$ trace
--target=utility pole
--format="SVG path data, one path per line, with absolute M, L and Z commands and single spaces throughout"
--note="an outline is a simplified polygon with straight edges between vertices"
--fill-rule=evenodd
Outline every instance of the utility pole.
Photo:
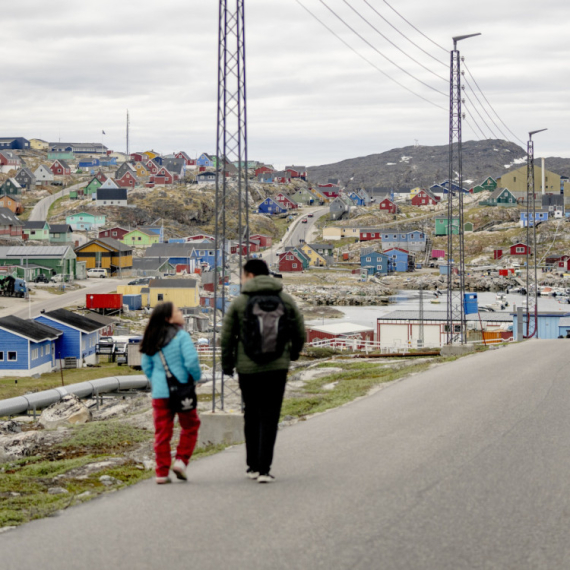
M 529 132 L 529 139 L 527 145 L 527 193 L 526 216 L 526 305 L 526 333 L 523 338 L 538 337 L 538 294 L 537 255 L 536 214 L 534 179 L 534 142 L 531 136 L 548 129 L 541 129 L 535 131 Z M 531 257 L 534 257 L 531 268 Z
M 419 293 L 419 331 L 417 344 L 417 348 L 423 348 L 425 344 L 424 331 L 424 295 L 423 284 L 420 284 Z
M 447 245 L 448 267 L 447 284 L 447 344 L 459 343 L 463 345 L 466 341 L 466 322 L 464 308 L 465 280 L 463 201 L 462 158 L 462 139 L 461 60 L 457 44 L 461 40 L 480 35 L 480 33 L 453 37 L 453 49 L 450 53 L 450 77 L 449 150 Z M 457 225 L 457 233 L 453 233 Z
M 128 158 L 130 156 L 129 145 L 129 135 L 130 123 L 129 112 L 127 108 L 126 123 L 126 154 Z
M 245 0 L 219 0 L 218 91 L 217 122 L 215 226 L 214 308 L 213 331 L 214 356 L 213 363 L 212 411 L 224 408 L 224 379 L 222 371 L 219 396 L 217 392 L 217 369 L 219 368 L 215 352 L 217 341 L 218 315 L 217 311 L 220 283 L 221 278 L 221 316 L 225 314 L 226 297 L 225 288 L 228 249 L 226 216 L 228 205 L 228 191 L 232 189 L 237 196 L 237 212 L 233 207 L 229 214 L 231 219 L 237 221 L 237 233 L 240 273 L 244 254 L 241 246 L 245 240 L 245 257 L 249 259 L 249 201 L 248 176 L 246 70 L 245 33 Z

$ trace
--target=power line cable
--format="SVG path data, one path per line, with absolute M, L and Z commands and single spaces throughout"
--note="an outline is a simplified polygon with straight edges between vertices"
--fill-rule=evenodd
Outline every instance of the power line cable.
M 471 103 L 472 107 L 479 117 L 484 124 L 487 129 L 491 134 L 493 138 L 497 139 L 498 138 L 493 131 L 489 126 L 477 108 L 473 103 L 468 94 L 464 89 L 463 93 L 466 97 L 470 104 Z M 473 117 L 473 118 L 475 122 L 475 118 Z
M 449 79 L 441 76 L 426 66 L 402 49 L 386 36 L 377 28 L 363 15 L 346 0 L 341 0 L 355 13 L 367 24 L 383 38 L 387 41 L 399 51 L 424 69 L 436 77 L 448 83 Z
M 521 144 L 526 145 L 526 143 L 520 139 L 517 135 L 514 134 L 504 122 L 495 110 L 487 98 L 478 84 L 476 80 L 470 71 L 466 63 L 464 61 L 464 66 L 467 71 L 483 97 L 489 106 L 493 111 L 499 120 L 504 126 L 510 134 L 518 140 Z
M 430 38 L 410 22 L 394 8 L 385 0 L 384 3 L 392 10 L 409 25 L 429 41 L 447 53 L 449 53 L 449 50 L 443 47 L 439 44 Z
M 322 0 L 318 1 L 339 20 L 365 43 L 381 56 L 403 72 L 404 73 L 429 89 L 447 98 L 447 94 L 426 83 L 409 72 L 385 55 L 372 44 L 358 32 Z
M 339 35 L 333 30 L 299 0 L 295 0 L 298 4 L 316 20 L 326 29 L 354 53 L 388 79 L 404 89 L 413 95 L 433 106 L 443 110 L 447 110 L 446 108 L 424 97 L 398 81 L 385 72 L 375 64 L 359 52 Z
M 418 49 L 426 55 L 447 68 L 449 67 L 449 64 L 440 60 L 425 50 L 405 34 L 401 30 L 395 26 L 386 18 L 373 6 L 366 0 L 362 1 L 369 6 L 376 14 L 398 33 Z
M 473 120 L 473 122 L 481 134 L 481 138 L 475 133 L 475 129 L 473 127 L 470 123 L 468 123 L 473 132 L 474 132 L 479 139 L 479 140 L 483 140 L 483 139 L 487 140 L 488 138 L 484 133 L 477 122 L 474 119 L 468 107 L 465 108 L 466 115 L 468 114 Z

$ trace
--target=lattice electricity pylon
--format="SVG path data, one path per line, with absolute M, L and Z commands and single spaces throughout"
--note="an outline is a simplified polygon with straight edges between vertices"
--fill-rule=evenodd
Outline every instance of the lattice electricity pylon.
M 526 216 L 526 319 L 526 334 L 523 334 L 524 338 L 531 338 L 538 334 L 538 288 L 537 265 L 537 248 L 535 190 L 534 187 L 534 142 L 531 136 L 548 129 L 542 129 L 533 132 L 529 132 L 529 139 L 527 145 L 527 193 Z
M 244 0 L 220 0 L 219 7 L 218 88 L 216 174 L 215 227 L 214 297 L 213 320 L 213 365 L 212 410 L 224 409 L 224 377 L 216 353 L 218 333 L 226 308 L 226 280 L 229 268 L 228 261 L 229 253 L 228 238 L 235 238 L 238 244 L 239 274 L 244 256 L 249 258 L 249 211 L 247 132 L 245 28 Z M 218 304 L 221 310 L 218 315 Z

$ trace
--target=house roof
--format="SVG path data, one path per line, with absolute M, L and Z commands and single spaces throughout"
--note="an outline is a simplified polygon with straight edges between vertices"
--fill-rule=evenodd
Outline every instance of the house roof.
M 34 174 L 33 173 L 28 167 L 23 167 L 25 168 L 20 169 L 17 175 L 18 176 L 20 176 L 24 174 L 31 178 L 35 178 Z
M 186 278 L 181 278 L 179 279 L 154 279 L 149 282 L 149 289 L 152 288 L 195 288 L 198 282 L 194 279 Z
M 102 188 L 102 187 L 97 190 L 97 200 L 127 200 L 127 189 L 123 188 Z
M 362 332 L 373 331 L 373 327 L 355 324 L 347 322 L 348 323 L 334 323 L 332 324 L 315 326 L 311 325 L 306 325 L 306 328 L 312 330 L 325 333 L 339 335 L 353 334 Z
M 106 326 L 102 324 L 84 316 L 65 309 L 58 309 L 44 313 L 45 316 L 61 323 L 80 330 L 83 332 L 90 333 L 100 330 Z
M 61 336 L 62 332 L 54 328 L 31 320 L 27 320 L 14 316 L 8 316 L 6 317 L 0 318 L 0 327 L 11 332 L 18 334 L 35 342 L 40 342 L 46 340 L 53 340 Z
M 70 250 L 70 246 L 10 246 L 0 248 L 0 254 L 3 257 L 16 257 L 14 258 L 31 257 L 58 258 L 63 256 Z
M 133 270 L 140 270 L 155 271 L 166 264 L 170 265 L 168 259 L 148 258 L 133 258 Z
M 70 168 L 69 164 L 64 160 L 62 159 L 56 159 L 54 162 L 55 165 L 55 162 L 59 162 L 64 168 Z
M 491 194 L 489 198 L 490 199 L 498 199 L 502 193 L 506 190 L 514 197 L 513 193 L 509 190 L 507 188 L 501 187 L 500 188 L 496 188 Z
M 91 320 L 102 325 L 106 326 L 120 322 L 120 319 L 114 318 L 94 312 L 90 312 L 85 316 Z
M 0 207 L 0 225 L 9 224 L 20 226 L 24 225 L 16 215 L 12 213 L 12 211 L 7 208 Z
M 512 315 L 507 312 L 482 312 L 478 314 L 469 314 L 465 316 L 467 321 L 479 321 L 480 318 L 482 321 L 501 322 L 512 322 Z M 413 310 L 397 310 L 377 318 L 379 321 L 392 320 L 420 320 L 419 311 Z M 424 320 L 440 321 L 445 322 L 447 319 L 447 314 L 445 310 L 437 311 L 432 311 L 428 310 L 424 312 Z
M 50 224 L 50 233 L 71 233 L 72 229 L 70 225 L 66 224 Z
M 190 257 L 194 249 L 199 249 L 198 244 L 192 242 L 180 244 L 178 243 L 165 243 L 153 244 L 145 251 L 144 256 L 146 258 L 158 258 L 181 257 Z M 213 244 L 203 244 L 202 249 L 207 249 Z
M 23 222 L 23 229 L 38 230 L 43 230 L 47 223 L 49 229 L 50 225 L 44 220 L 45 221 L 31 221 L 27 220 Z
M 75 248 L 75 252 L 80 251 L 91 244 L 98 243 L 112 250 L 125 252 L 128 251 L 132 252 L 132 247 L 112 238 L 96 238 L 92 240 Z

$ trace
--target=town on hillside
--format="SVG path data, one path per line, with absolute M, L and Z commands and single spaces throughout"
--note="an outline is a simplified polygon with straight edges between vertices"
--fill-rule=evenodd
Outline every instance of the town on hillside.
M 446 338 L 445 288 L 450 265 L 446 250 L 448 233 L 458 233 L 460 221 L 447 218 L 447 199 L 450 194 L 464 193 L 465 213 L 466 288 L 469 292 L 468 341 L 488 343 L 518 340 L 513 294 L 523 303 L 527 255 L 538 260 L 541 301 L 550 302 L 539 314 L 541 337 L 564 337 L 570 329 L 570 283 L 569 180 L 543 165 L 535 165 L 534 219 L 527 219 L 526 164 L 506 172 L 491 172 L 463 189 L 448 180 L 435 181 L 430 187 L 346 187 L 338 178 L 313 179 L 308 167 L 292 165 L 280 170 L 256 160 L 246 164 L 250 199 L 248 232 L 240 236 L 235 220 L 228 218 L 224 242 L 215 236 L 214 210 L 216 173 L 222 163 L 228 179 L 229 203 L 237 206 L 238 193 L 231 193 L 239 165 L 205 152 L 193 158 L 183 150 L 165 155 L 149 150 L 128 154 L 114 151 L 99 143 L 55 143 L 37 139 L 0 137 L 0 335 L 6 348 L 0 357 L 0 375 L 28 375 L 49 372 L 60 366 L 90 366 L 111 352 L 128 362 L 127 338 L 139 339 L 151 309 L 162 301 L 173 301 L 184 310 L 187 327 L 199 347 L 212 349 L 214 325 L 240 290 L 240 263 L 246 257 L 262 257 L 304 308 L 310 344 L 359 350 L 409 350 L 442 346 Z M 327 322 L 343 315 L 342 307 L 366 307 L 368 322 Z M 530 251 L 525 238 L 528 225 L 537 227 L 539 251 Z M 414 310 L 398 310 L 398 296 L 407 290 Z M 218 277 L 225 263 L 225 283 Z

